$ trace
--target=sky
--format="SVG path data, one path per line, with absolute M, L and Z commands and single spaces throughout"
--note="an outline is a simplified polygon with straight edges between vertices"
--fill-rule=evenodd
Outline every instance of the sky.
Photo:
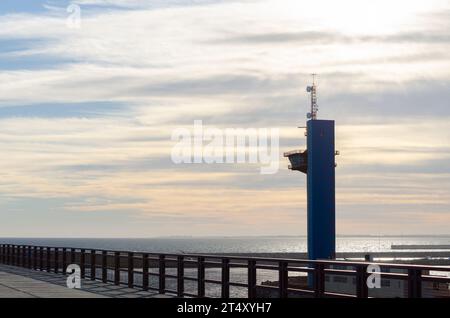
M 318 73 L 319 118 L 336 120 L 336 147 L 340 152 L 336 167 L 337 233 L 383 235 L 450 234 L 450 1 L 272 0 L 227 1 L 215 0 L 93 0 L 67 1 L 28 0 L 24 1 L 1 0 L 0 8 L 0 237 L 144 237 L 182 235 L 202 236 L 265 235 L 306 235 L 306 177 L 290 170 L 282 152 L 306 147 L 303 131 L 297 127 L 305 124 L 309 103 L 305 88 L 311 81 L 310 73 Z M 191 128 L 195 120 L 202 120 L 204 126 L 222 128 L 233 127 L 278 128 L 280 132 L 280 170 L 277 174 L 263 175 L 256 164 L 174 164 L 171 159 L 172 133 L 177 128 Z M 79 5 L 81 17 L 78 29 L 69 23 L 74 16 L 66 8 L 72 4 Z

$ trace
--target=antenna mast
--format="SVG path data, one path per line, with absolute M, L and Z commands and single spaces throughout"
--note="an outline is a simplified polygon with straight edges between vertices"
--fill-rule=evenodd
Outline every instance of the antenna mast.
M 312 120 L 316 120 L 317 118 L 318 107 L 317 100 L 317 87 L 315 81 L 317 74 L 312 73 L 314 74 L 311 74 L 313 79 L 313 83 L 312 86 L 308 86 L 307 88 L 307 92 L 311 94 L 311 109 L 310 113 L 307 114 L 307 118 L 308 118 Z

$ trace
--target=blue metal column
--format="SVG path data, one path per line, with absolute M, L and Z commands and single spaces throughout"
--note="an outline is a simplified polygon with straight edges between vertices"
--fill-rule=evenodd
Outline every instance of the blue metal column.
M 307 123 L 307 154 L 308 158 L 307 177 L 307 205 L 308 251 L 308 256 L 310 260 L 323 259 L 335 259 L 335 154 L 334 120 L 309 120 Z

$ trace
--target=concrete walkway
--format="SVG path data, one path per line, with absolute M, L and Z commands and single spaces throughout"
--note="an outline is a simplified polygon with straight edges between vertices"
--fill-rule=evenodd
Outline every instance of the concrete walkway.
M 70 289 L 66 287 L 66 276 L 60 274 L 48 273 L 44 271 L 36 271 L 24 268 L 5 265 L 0 265 L 0 298 L 164 298 L 169 297 L 150 291 L 129 288 L 125 286 L 118 286 L 97 281 L 92 281 L 88 279 L 83 279 L 81 285 L 82 289 Z
M 103 297 L 100 295 L 85 291 L 73 289 L 25 277 L 0 271 L 0 298 L 92 298 Z

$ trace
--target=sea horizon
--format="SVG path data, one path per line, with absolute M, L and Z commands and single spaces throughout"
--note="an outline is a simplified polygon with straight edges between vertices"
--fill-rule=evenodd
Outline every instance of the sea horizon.
M 174 237 L 129 238 L 112 238 L 100 237 L 96 238 L 76 237 L 67 237 L 63 238 L 51 237 L 46 238 L 38 237 L 20 237 L 0 238 L 1 244 L 17 244 L 94 249 L 133 251 L 138 251 L 154 253 L 279 253 L 307 253 L 307 236 L 301 236 L 218 236 Z M 450 245 L 450 235 L 384 236 L 347 236 L 337 235 L 336 240 L 336 252 L 391 252 L 391 245 Z

